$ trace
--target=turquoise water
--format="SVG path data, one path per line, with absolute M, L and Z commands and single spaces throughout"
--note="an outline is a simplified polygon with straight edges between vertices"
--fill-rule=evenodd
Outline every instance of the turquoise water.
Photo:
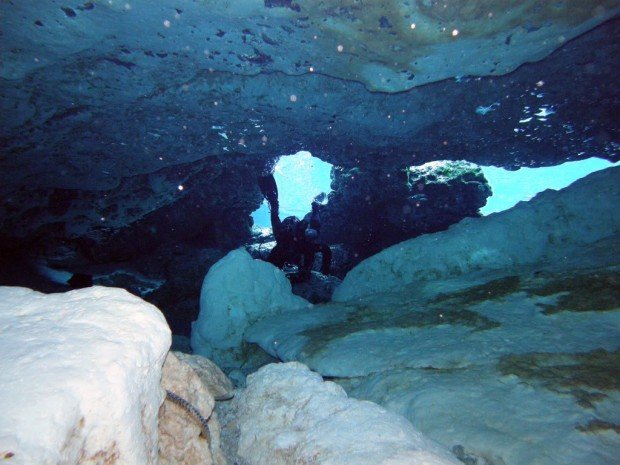
M 327 194 L 331 191 L 330 173 L 332 165 L 314 157 L 308 151 L 301 151 L 293 155 L 284 156 L 280 159 L 275 168 L 274 175 L 278 188 L 280 205 L 280 218 L 294 215 L 300 218 L 310 211 L 311 202 L 319 194 L 323 192 Z M 254 225 L 260 228 L 270 227 L 269 210 L 265 200 L 259 209 L 253 213 Z
M 500 168 L 483 166 L 482 170 L 493 191 L 493 195 L 487 199 L 487 204 L 479 211 L 484 215 L 505 210 L 513 206 L 520 201 L 527 201 L 540 192 L 547 189 L 558 190 L 568 186 L 575 181 L 591 173 L 617 164 L 598 158 L 589 158 L 589 159 L 565 163 L 557 166 L 536 168 L 522 168 L 516 171 L 510 171 Z

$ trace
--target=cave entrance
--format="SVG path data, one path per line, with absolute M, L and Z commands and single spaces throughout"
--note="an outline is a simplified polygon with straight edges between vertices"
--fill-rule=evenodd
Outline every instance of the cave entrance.
M 295 154 L 282 156 L 277 163 L 274 170 L 274 177 L 278 186 L 280 209 L 280 218 L 294 215 L 302 219 L 310 210 L 312 200 L 321 193 L 329 194 L 331 190 L 331 171 L 332 165 L 312 156 L 310 152 L 300 151 Z M 252 215 L 255 228 L 271 228 L 268 204 L 264 200 L 260 207 Z
M 593 172 L 613 166 L 618 166 L 620 162 L 615 163 L 599 158 L 594 158 L 564 163 L 556 166 L 532 168 L 521 168 L 515 171 L 511 171 L 491 166 L 481 166 L 484 175 L 492 189 L 493 195 L 488 198 L 485 206 L 480 209 L 480 213 L 485 216 L 492 213 L 502 211 L 510 208 L 520 201 L 527 201 L 543 190 L 550 189 L 558 190 L 563 188 Z

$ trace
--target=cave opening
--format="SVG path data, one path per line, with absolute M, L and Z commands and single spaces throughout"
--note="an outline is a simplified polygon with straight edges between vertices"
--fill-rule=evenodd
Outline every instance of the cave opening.
M 521 201 L 528 201 L 541 191 L 548 189 L 560 190 L 591 173 L 620 164 L 599 158 L 593 157 L 587 159 L 568 162 L 555 166 L 531 168 L 523 167 L 515 171 L 491 166 L 481 166 L 484 175 L 492 189 L 493 193 L 487 200 L 486 205 L 480 209 L 480 213 L 484 216 L 509 209 Z
M 278 188 L 280 208 L 280 217 L 296 216 L 302 219 L 310 210 L 312 201 L 323 192 L 327 196 L 331 191 L 331 175 L 332 165 L 317 158 L 307 151 L 300 151 L 294 154 L 281 156 L 275 166 L 274 175 Z M 255 228 L 262 229 L 271 229 L 268 203 L 264 200 L 259 208 L 252 213 Z

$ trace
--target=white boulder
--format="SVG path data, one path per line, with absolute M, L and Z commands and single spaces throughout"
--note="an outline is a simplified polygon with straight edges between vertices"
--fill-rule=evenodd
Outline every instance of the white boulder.
M 121 289 L 94 287 L 61 294 L 46 295 L 24 288 L 2 287 L 0 291 L 0 413 L 0 458 L 13 465 L 62 465 L 108 463 L 119 465 L 158 464 L 158 411 L 164 396 L 160 383 L 162 366 L 171 342 L 170 330 L 162 314 L 153 306 Z
M 242 358 L 242 343 L 245 329 L 260 318 L 312 305 L 308 301 L 292 294 L 291 285 L 283 272 L 269 263 L 253 259 L 245 249 L 238 249 L 231 252 L 211 267 L 203 282 L 200 299 L 200 312 L 197 320 L 192 324 L 191 343 L 193 352 L 213 360 L 221 367 L 238 367 Z
M 449 453 L 417 431 L 404 417 L 387 411 L 374 403 L 349 399 L 341 387 L 331 382 L 324 382 L 320 375 L 311 371 L 303 364 L 293 362 L 267 365 L 248 377 L 247 388 L 234 399 L 240 436 L 238 455 L 250 465 L 277 465 L 300 464 L 329 465 L 455 465 L 461 463 Z

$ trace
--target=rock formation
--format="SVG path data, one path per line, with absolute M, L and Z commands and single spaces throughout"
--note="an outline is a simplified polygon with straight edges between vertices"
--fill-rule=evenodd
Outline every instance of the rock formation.
M 382 292 L 399 287 L 414 280 L 428 280 L 453 276 L 481 270 L 504 269 L 538 263 L 563 261 L 569 262 L 579 248 L 618 234 L 620 214 L 614 206 L 620 197 L 619 168 L 615 167 L 592 174 L 559 192 L 549 190 L 541 193 L 528 203 L 521 203 L 509 210 L 478 219 L 467 219 L 444 232 L 426 236 L 396 245 L 370 258 L 350 273 L 333 295 L 335 300 L 351 300 L 368 293 Z M 377 281 L 376 275 L 383 278 Z
M 156 308 L 123 290 L 97 287 L 60 294 L 45 295 L 23 288 L 1 287 L 0 292 L 0 325 L 3 329 L 0 344 L 0 382 L 2 389 L 0 400 L 0 457 L 8 463 L 23 465 L 38 464 L 60 464 L 83 465 L 95 463 L 158 464 L 158 410 L 165 397 L 159 385 L 165 356 L 170 346 L 170 332 L 162 315 Z
M 353 168 L 349 170 L 333 169 L 332 191 L 329 196 L 329 202 L 322 210 L 323 225 L 322 236 L 325 242 L 343 244 L 353 258 L 349 263 L 349 268 L 365 258 L 401 241 L 424 234 L 442 230 L 466 217 L 479 216 L 478 211 L 486 202 L 486 198 L 491 195 L 491 191 L 479 167 L 468 162 L 434 162 L 418 167 L 406 167 L 395 170 Z
M 240 367 L 248 361 L 247 352 L 244 348 L 244 332 L 249 325 L 265 315 L 275 314 L 301 308 L 308 308 L 313 304 L 291 293 L 291 285 L 283 272 L 269 263 L 253 259 L 243 248 L 231 252 L 212 267 L 204 278 L 200 299 L 200 312 L 196 321 L 192 324 L 191 343 L 193 352 L 213 360 L 221 367 L 227 370 Z
M 354 465 L 406 465 L 416 463 L 432 465 L 457 465 L 459 461 L 448 452 L 422 435 L 400 416 L 388 412 L 375 404 L 348 398 L 343 389 L 331 382 L 324 382 L 320 376 L 299 363 L 270 364 L 249 377 L 247 387 L 235 399 L 239 432 L 239 445 L 238 454 L 250 465 L 285 465 L 302 463 Z
M 245 340 L 259 345 L 271 355 L 285 361 L 299 361 L 345 388 L 349 395 L 377 403 L 408 418 L 415 427 L 450 450 L 464 463 L 522 465 L 541 463 L 557 465 L 588 463 L 602 465 L 614 464 L 619 446 L 617 422 L 620 389 L 617 378 L 620 307 L 618 252 L 620 248 L 620 167 L 594 173 L 560 191 L 548 190 L 506 211 L 479 218 L 468 218 L 448 230 L 415 238 L 388 248 L 354 267 L 337 290 L 331 303 L 262 318 L 245 330 Z
M 169 352 L 163 368 L 161 386 L 167 391 L 168 395 L 159 412 L 159 457 L 161 465 L 228 465 L 221 450 L 220 439 L 220 428 L 214 408 L 216 396 L 229 396 L 232 391 L 232 385 L 223 373 L 211 362 L 201 357 L 179 353 Z

